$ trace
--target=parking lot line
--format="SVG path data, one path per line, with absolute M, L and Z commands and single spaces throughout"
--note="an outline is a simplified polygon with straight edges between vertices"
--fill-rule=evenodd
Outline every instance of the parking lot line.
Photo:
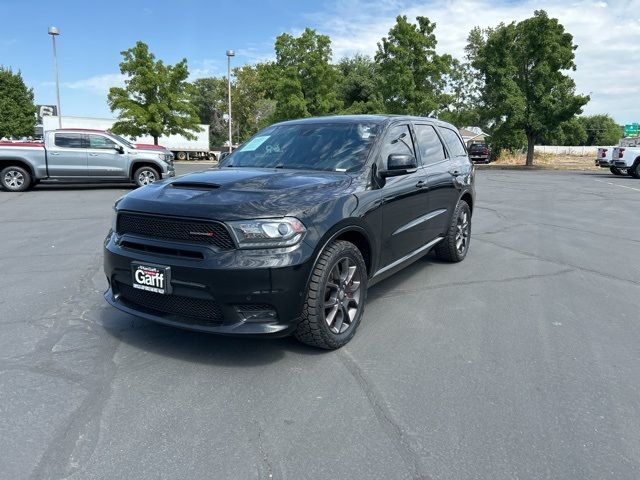
M 593 179 L 597 182 L 604 183 L 611 185 L 629 189 L 640 192 L 640 189 L 623 185 L 617 184 L 611 182 L 595 179 Z

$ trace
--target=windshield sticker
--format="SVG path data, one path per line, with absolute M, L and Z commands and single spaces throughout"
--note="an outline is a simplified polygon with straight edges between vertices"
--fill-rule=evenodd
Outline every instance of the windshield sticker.
M 240 151 L 253 151 L 255 150 L 263 144 L 270 136 L 258 136 L 260 137 L 256 137 L 250 141 L 245 145 L 243 147 Z

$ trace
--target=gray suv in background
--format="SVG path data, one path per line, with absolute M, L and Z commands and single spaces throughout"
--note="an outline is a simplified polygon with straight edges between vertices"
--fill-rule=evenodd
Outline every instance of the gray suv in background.
M 0 184 L 5 190 L 17 192 L 25 190 L 43 180 L 83 183 L 90 182 L 126 182 L 144 186 L 160 179 L 174 176 L 173 154 L 162 146 L 146 145 L 135 145 L 123 138 L 108 131 L 77 129 L 59 129 L 45 132 L 44 143 L 14 142 L 0 142 Z

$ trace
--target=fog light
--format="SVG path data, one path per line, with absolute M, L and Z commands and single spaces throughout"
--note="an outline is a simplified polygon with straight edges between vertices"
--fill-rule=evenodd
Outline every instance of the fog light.
M 235 307 L 238 314 L 242 321 L 249 322 L 268 322 L 276 320 L 278 319 L 277 313 L 273 307 L 269 305 L 239 305 Z

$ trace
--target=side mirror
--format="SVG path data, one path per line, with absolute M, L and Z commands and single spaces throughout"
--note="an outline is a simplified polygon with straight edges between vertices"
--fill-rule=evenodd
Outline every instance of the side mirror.
M 123 154 L 125 153 L 124 149 L 125 148 L 120 145 L 116 145 L 115 148 L 115 149 L 119 154 Z
M 387 163 L 386 170 L 381 170 L 378 174 L 383 178 L 397 176 L 412 173 L 417 170 L 417 160 L 413 155 L 407 154 L 390 154 L 387 159 Z
M 220 162 L 226 158 L 226 157 L 230 155 L 230 152 L 226 151 L 225 152 L 221 152 L 219 155 L 218 160 Z

